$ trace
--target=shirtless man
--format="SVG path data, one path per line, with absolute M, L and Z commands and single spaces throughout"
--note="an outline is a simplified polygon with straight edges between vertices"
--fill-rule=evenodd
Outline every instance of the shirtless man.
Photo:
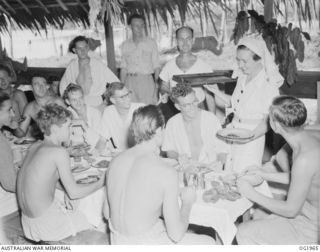
M 46 77 L 39 75 L 35 75 L 32 79 L 32 84 L 33 92 L 35 99 L 35 100 L 27 104 L 27 105 L 24 110 L 23 115 L 24 119 L 20 124 L 18 128 L 16 129 L 17 135 L 21 137 L 26 135 L 28 131 L 30 125 L 33 119 L 35 121 L 36 116 L 39 111 L 46 105 L 54 103 L 59 105 L 65 107 L 65 105 L 63 101 L 60 97 L 53 96 L 51 95 L 49 90 L 50 86 L 47 82 Z
M 44 135 L 44 140 L 31 146 L 18 175 L 17 186 L 17 193 L 18 203 L 22 212 L 22 225 L 26 237 L 35 241 L 58 241 L 75 234 L 90 227 L 84 215 L 76 210 L 69 210 L 55 199 L 55 192 L 59 182 L 61 183 L 67 195 L 70 199 L 78 199 L 86 196 L 102 187 L 105 183 L 105 179 L 101 179 L 94 183 L 88 184 L 77 184 L 71 172 L 69 155 L 66 149 L 61 146 L 62 142 L 67 142 L 69 139 L 69 127 L 71 123 L 71 112 L 60 106 L 55 104 L 51 104 L 46 106 L 38 113 L 37 122 Z
M 8 94 L 12 100 L 12 104 L 13 110 L 15 114 L 15 119 L 17 122 L 21 118 L 24 109 L 27 104 L 27 99 L 23 91 L 12 88 L 10 84 L 11 84 L 11 72 L 9 68 L 3 65 L 0 65 L 0 90 Z
M 192 189 L 188 188 L 181 191 L 180 196 L 182 204 L 180 208 L 178 203 L 179 189 L 178 173 L 170 166 L 165 163 L 159 155 L 159 149 L 161 145 L 163 136 L 164 118 L 158 108 L 153 105 L 150 105 L 137 109 L 134 114 L 131 126 L 131 131 L 135 139 L 136 145 L 115 157 L 110 164 L 107 180 L 107 188 L 110 211 L 109 225 L 111 229 L 111 244 L 171 244 L 176 243 L 213 244 L 214 240 L 209 237 L 186 233 L 189 223 L 189 217 L 192 206 L 196 198 L 195 193 Z M 109 219 L 108 212 L 108 206 L 106 205 L 105 217 Z M 162 215 L 164 220 L 160 219 Z
M 288 156 L 288 151 L 281 150 L 281 155 L 276 156 L 279 165 L 283 168 L 284 172 L 275 172 L 269 169 L 250 169 L 249 173 L 260 175 L 266 180 L 289 185 L 288 195 L 286 200 L 278 200 L 266 197 L 259 193 L 244 179 L 239 179 L 237 183 L 238 188 L 242 195 L 273 213 L 265 219 L 251 221 L 243 223 L 239 227 L 237 235 L 237 240 L 239 244 L 261 244 L 266 245 L 270 244 L 275 245 L 283 244 L 287 245 L 300 244 L 315 244 L 319 243 L 318 237 L 319 231 L 317 226 L 320 183 L 320 138 L 319 131 L 305 129 L 304 126 L 307 114 L 304 104 L 296 98 L 289 96 L 279 96 L 274 99 L 269 112 L 270 120 L 270 124 L 273 130 L 284 137 L 292 151 L 292 162 L 285 161 L 284 157 Z
M 228 145 L 216 138 L 216 133 L 221 127 L 219 120 L 214 114 L 198 108 L 198 100 L 193 89 L 189 85 L 179 84 L 172 88 L 171 96 L 171 100 L 173 100 L 177 109 L 182 111 L 168 120 L 165 131 L 165 138 L 161 149 L 167 153 L 167 157 L 179 160 L 182 156 L 204 163 L 210 163 L 216 161 L 218 157 L 226 156 L 219 153 L 228 153 Z

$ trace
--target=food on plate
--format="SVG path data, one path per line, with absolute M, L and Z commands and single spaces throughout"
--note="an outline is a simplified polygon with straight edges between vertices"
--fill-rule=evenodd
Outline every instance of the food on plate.
M 14 144 L 21 145 L 31 144 L 37 141 L 36 139 L 22 139 L 24 140 L 20 139 L 15 141 L 14 140 Z
M 86 144 L 81 144 L 73 146 L 72 146 L 68 148 L 68 149 L 70 156 L 75 157 L 88 157 L 91 155 L 88 152 L 90 148 L 90 146 Z
M 110 162 L 106 160 L 102 160 L 98 162 L 93 165 L 95 167 L 100 168 L 104 168 L 108 167 L 108 166 Z
M 249 182 L 252 186 L 256 186 L 260 185 L 263 181 L 263 178 L 260 176 L 256 174 L 247 174 L 241 177 L 241 179 L 243 179 Z
M 210 181 L 212 188 L 208 191 L 213 190 L 218 194 L 218 199 L 223 199 L 227 200 L 234 201 L 240 198 L 241 198 L 241 196 L 237 191 L 237 189 L 235 185 L 227 183 L 220 179 L 223 178 L 220 176 L 216 179 L 218 180 L 214 180 Z M 208 198 L 209 198 L 209 196 L 205 196 Z M 209 200 L 205 202 L 210 202 Z
M 226 135 L 226 137 L 231 138 L 240 138 L 240 136 L 232 133 L 230 133 Z
M 97 175 L 90 175 L 86 177 L 78 180 L 77 181 L 78 184 L 88 184 L 93 183 L 99 180 L 101 178 Z
M 241 197 L 240 193 L 237 192 L 233 190 L 230 190 L 230 192 L 229 190 L 225 196 L 227 200 L 234 201 L 240 198 L 241 198 Z
M 74 173 L 78 173 L 89 169 L 91 167 L 88 167 L 84 166 L 80 164 L 78 165 L 77 165 L 72 168 L 72 172 Z
M 219 196 L 218 192 L 214 189 L 210 189 L 210 190 L 205 191 L 202 196 L 203 200 L 206 202 L 211 203 L 215 203 L 219 200 Z

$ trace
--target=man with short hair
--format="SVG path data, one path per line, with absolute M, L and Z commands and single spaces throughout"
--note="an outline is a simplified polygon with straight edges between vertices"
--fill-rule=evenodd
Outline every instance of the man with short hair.
M 100 135 L 106 139 L 110 139 L 112 137 L 116 148 L 119 150 L 124 150 L 128 148 L 132 144 L 128 138 L 128 132 L 129 128 L 132 118 L 133 112 L 138 108 L 145 105 L 141 103 L 131 102 L 131 98 L 132 92 L 126 87 L 124 83 L 119 82 L 115 82 L 108 85 L 105 95 L 105 98 L 110 105 L 106 107 L 103 113 L 100 128 Z
M 69 47 L 69 52 L 77 55 L 77 58 L 73 59 L 68 65 L 64 74 L 60 82 L 60 94 L 63 94 L 65 89 L 70 83 L 74 83 L 79 85 L 83 88 L 85 100 L 88 105 L 102 109 L 103 105 L 102 100 L 102 96 L 105 91 L 105 85 L 108 83 L 119 81 L 115 74 L 99 59 L 90 55 L 89 54 L 89 42 L 87 37 L 81 36 L 77 36 L 70 42 Z
M 8 94 L 10 97 L 12 101 L 12 105 L 15 116 L 15 121 L 19 121 L 23 113 L 24 109 L 27 104 L 27 100 L 26 96 L 23 91 L 11 87 L 11 72 L 9 68 L 3 65 L 0 65 L 0 90 Z
M 288 193 L 286 200 L 279 200 L 266 197 L 255 190 L 245 178 L 237 180 L 237 185 L 240 193 L 251 201 L 259 205 L 274 214 L 263 219 L 250 221 L 242 223 L 238 229 L 237 238 L 238 244 L 272 245 L 319 244 L 319 227 L 317 221 L 319 217 L 320 162 L 320 135 L 318 130 L 311 130 L 303 128 L 307 116 L 307 112 L 303 103 L 297 98 L 290 96 L 278 96 L 273 101 L 269 111 L 270 125 L 274 132 L 281 135 L 288 143 L 285 148 L 290 147 L 291 151 L 280 150 L 281 154 L 276 156 L 276 160 L 282 170 L 281 172 L 263 166 L 261 170 L 259 167 L 248 169 L 248 175 L 260 176 L 268 181 L 289 185 Z
M 174 115 L 178 112 L 172 107 L 174 107 L 171 101 L 168 101 L 168 96 L 170 95 L 171 89 L 178 83 L 172 79 L 174 75 L 196 74 L 207 73 L 212 72 L 212 68 L 205 62 L 196 55 L 192 53 L 192 48 L 194 41 L 194 32 L 192 28 L 188 26 L 183 26 L 176 30 L 176 38 L 179 55 L 167 62 L 160 72 L 159 78 L 162 80 L 161 85 L 160 93 L 162 94 L 162 102 L 167 104 L 167 109 L 165 110 L 171 111 L 168 116 L 170 117 Z M 205 108 L 205 101 L 209 111 L 215 112 L 215 106 L 213 96 L 205 89 L 201 87 L 195 87 L 194 89 L 196 96 L 199 101 L 200 108 Z
M 86 142 L 94 148 L 95 148 L 98 143 L 100 139 L 99 131 L 100 127 L 101 115 L 100 111 L 95 108 L 90 106 L 85 103 L 83 90 L 80 86 L 76 84 L 70 83 L 67 87 L 63 96 L 64 99 L 68 105 L 69 105 L 67 109 L 72 113 L 73 117 L 72 124 L 73 128 L 82 128 L 79 130 L 74 130 L 75 137 L 71 137 L 71 140 L 75 140 L 75 142 L 81 143 Z
M 121 82 L 125 83 L 127 88 L 132 91 L 132 102 L 139 102 L 147 104 L 156 104 L 158 96 L 157 91 L 157 85 L 160 68 L 158 48 L 155 41 L 145 35 L 145 22 L 144 17 L 138 14 L 133 14 L 128 20 L 128 25 L 130 25 L 132 32 L 132 38 L 124 41 L 121 47 L 121 53 L 122 57 L 120 66 L 121 70 L 120 74 Z M 152 75 L 152 74 L 154 74 L 154 79 Z
M 86 184 L 77 184 L 71 172 L 69 152 L 65 148 L 61 146 L 63 142 L 68 142 L 70 134 L 71 114 L 68 110 L 56 104 L 51 104 L 44 107 L 37 115 L 37 122 L 44 135 L 44 140 L 36 143 L 30 147 L 26 157 L 18 175 L 17 184 L 17 194 L 18 202 L 22 212 L 21 220 L 25 236 L 29 239 L 36 241 L 58 241 L 82 231 L 91 228 L 85 216 L 80 212 L 76 210 L 70 210 L 60 201 L 55 196 L 56 187 L 61 189 L 60 182 L 68 198 L 73 199 L 78 199 L 87 196 L 102 187 L 105 183 L 104 177 L 100 178 L 97 182 Z
M 35 123 L 35 119 L 39 111 L 43 109 L 46 105 L 54 103 L 59 105 L 65 107 L 63 100 L 59 97 L 51 95 L 50 91 L 50 86 L 47 82 L 46 77 L 40 74 L 37 74 L 32 77 L 31 83 L 35 100 L 27 104 L 24 110 L 23 114 L 24 120 L 20 124 L 18 128 L 16 129 L 17 135 L 22 136 L 26 135 L 32 122 Z
M 175 87 L 172 88 L 171 99 L 174 101 L 176 108 L 181 112 L 170 118 L 166 125 L 164 143 L 163 141 L 162 150 L 166 152 L 168 157 L 178 160 L 180 156 L 185 156 L 190 159 L 205 163 L 209 163 L 217 161 L 219 154 L 228 152 L 228 146 L 223 142 L 216 138 L 216 132 L 222 128 L 217 117 L 212 113 L 198 108 L 199 101 L 193 89 L 188 85 L 178 83 Z
M 195 201 L 196 197 L 195 191 L 190 188 L 179 189 L 178 172 L 162 160 L 159 154 L 163 136 L 164 118 L 159 108 L 153 105 L 149 105 L 135 110 L 130 128 L 136 145 L 133 147 L 121 153 L 112 160 L 109 167 L 107 179 L 107 189 L 109 206 L 107 200 L 105 204 L 105 216 L 109 221 L 109 226 L 111 230 L 111 244 L 123 244 L 132 245 L 137 244 L 144 245 L 151 244 L 155 245 L 180 243 L 178 244 L 214 244 L 214 239 L 207 236 L 186 233 L 189 223 L 189 218 L 192 206 Z M 178 203 L 179 193 L 181 201 L 181 208 Z M 163 215 L 163 219 L 159 218 Z

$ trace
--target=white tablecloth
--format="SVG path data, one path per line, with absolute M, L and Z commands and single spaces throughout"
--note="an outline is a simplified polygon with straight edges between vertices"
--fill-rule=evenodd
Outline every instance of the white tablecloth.
M 237 230 L 235 223 L 236 219 L 240 216 L 247 210 L 252 207 L 253 203 L 245 198 L 241 198 L 235 201 L 223 200 L 219 199 L 216 203 L 207 203 L 202 200 L 202 195 L 203 191 L 198 191 L 197 196 L 197 201 L 193 206 L 191 212 L 189 221 L 190 223 L 214 228 L 225 245 L 231 244 L 236 234 Z M 272 197 L 270 191 L 266 182 L 264 182 L 258 187 L 256 187 L 257 190 L 267 196 Z

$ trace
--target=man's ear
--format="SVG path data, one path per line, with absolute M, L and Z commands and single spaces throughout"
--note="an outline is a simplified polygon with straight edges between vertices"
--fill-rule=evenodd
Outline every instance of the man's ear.
M 179 104 L 175 103 L 174 102 L 174 106 L 175 106 L 177 110 L 181 111 L 181 108 Z
M 112 104 L 115 104 L 115 99 L 112 97 L 109 98 L 109 99 Z
M 69 100 L 70 99 L 66 99 L 64 100 L 67 105 L 70 106 L 71 106 Z

